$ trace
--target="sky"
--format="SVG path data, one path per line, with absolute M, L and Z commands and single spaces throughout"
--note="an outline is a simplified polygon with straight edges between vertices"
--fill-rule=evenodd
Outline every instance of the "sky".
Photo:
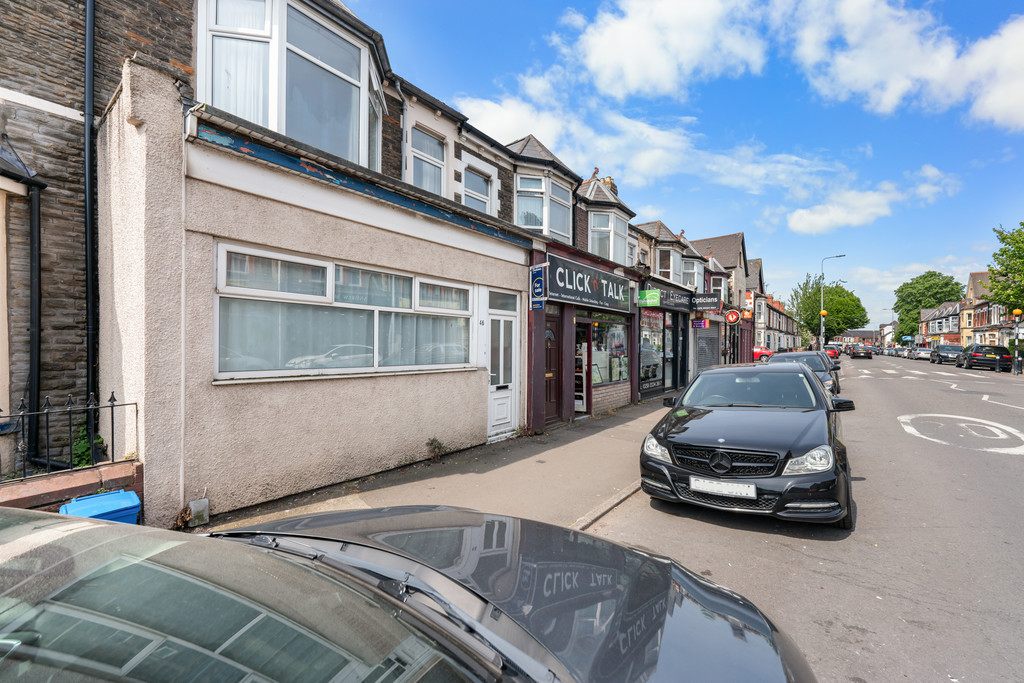
M 767 292 L 786 300 L 808 273 L 842 285 L 860 297 L 874 327 L 893 319 L 894 289 L 930 269 L 951 276 L 966 286 L 970 272 L 986 271 L 999 244 L 993 228 L 1015 228 L 1024 218 L 1024 4 L 1018 0 L 614 0 L 566 4 L 555 0 L 490 3 L 447 0 L 345 0 L 358 17 L 382 34 L 393 72 L 465 114 L 474 126 L 505 144 L 531 132 L 581 177 L 612 176 L 626 205 L 637 214 L 634 224 L 658 219 L 690 240 L 744 232 L 748 258 L 761 258 Z

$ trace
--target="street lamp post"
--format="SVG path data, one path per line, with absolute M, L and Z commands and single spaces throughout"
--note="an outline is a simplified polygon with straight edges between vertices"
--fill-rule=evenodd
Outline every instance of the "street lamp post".
M 1014 334 L 1014 347 L 1013 370 L 1013 375 L 1020 375 L 1022 370 L 1021 348 L 1021 342 L 1019 332 L 1019 324 L 1022 313 L 1022 309 L 1014 309 L 1012 312 L 1015 317 Z
M 821 260 L 821 286 L 820 309 L 819 307 L 820 317 L 819 344 L 819 350 L 823 350 L 824 344 L 824 326 L 825 322 L 824 307 L 824 300 L 823 296 L 824 290 L 824 273 L 823 268 L 824 260 L 835 258 L 841 258 L 847 256 L 844 254 L 842 255 L 836 255 L 825 257 Z

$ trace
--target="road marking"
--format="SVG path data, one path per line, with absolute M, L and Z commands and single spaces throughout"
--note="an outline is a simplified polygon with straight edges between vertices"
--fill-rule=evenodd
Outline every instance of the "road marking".
M 912 380 L 917 380 L 919 381 L 923 378 L 912 376 L 905 376 L 901 379 Z
M 917 374 L 921 375 L 926 374 L 925 372 L 916 370 L 906 370 L 906 372 Z
M 955 383 L 950 386 L 950 389 L 960 391 L 964 391 L 964 389 L 960 389 L 956 383 Z
M 940 371 L 935 371 L 933 374 L 941 375 L 946 376 L 953 376 L 951 377 L 959 376 L 955 373 L 951 373 Z
M 982 400 L 987 402 L 1006 407 L 1010 407 L 1015 408 L 1020 410 L 1024 410 L 1024 407 L 999 402 L 990 400 L 989 395 L 985 394 L 987 395 L 983 395 Z
M 864 374 L 871 374 L 871 370 L 860 368 L 859 371 Z
M 915 420 L 921 418 L 946 418 L 953 420 L 955 424 L 975 437 L 991 439 L 1007 439 L 1011 436 L 1017 437 L 1021 442 L 1020 446 L 1005 448 L 984 448 L 972 449 L 996 453 L 1016 455 L 1024 455 L 1024 433 L 1010 427 L 994 422 L 971 417 L 940 414 L 915 414 L 899 416 L 897 419 L 901 426 L 908 434 L 936 443 L 948 446 L 964 447 L 958 444 L 954 444 L 922 434 L 911 424 Z M 991 432 L 992 436 L 984 436 L 975 431 L 978 425 Z M 942 422 L 933 421 L 940 426 L 944 426 Z
M 898 374 L 898 371 L 890 369 L 884 369 L 883 372 L 890 374 Z

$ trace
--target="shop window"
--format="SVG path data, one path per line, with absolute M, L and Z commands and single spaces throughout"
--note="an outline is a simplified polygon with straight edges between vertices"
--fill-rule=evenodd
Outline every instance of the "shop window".
M 592 323 L 591 382 L 592 386 L 614 382 L 629 380 L 629 360 L 627 326 L 624 324 L 596 321 Z

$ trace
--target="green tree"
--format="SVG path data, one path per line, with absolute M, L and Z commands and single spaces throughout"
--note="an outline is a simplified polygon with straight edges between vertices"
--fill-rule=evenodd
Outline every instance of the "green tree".
M 900 285 L 895 291 L 896 301 L 893 308 L 897 314 L 899 323 L 897 334 L 898 340 L 905 336 L 913 336 L 919 332 L 920 324 L 920 313 L 922 309 L 935 308 L 945 302 L 962 300 L 964 293 L 964 286 L 955 280 L 953 276 L 942 274 L 936 271 L 928 271 Z
M 824 286 L 824 309 L 829 313 L 825 317 L 825 338 L 830 339 L 846 330 L 859 328 L 867 324 L 869 320 L 866 310 L 857 296 L 837 283 Z M 821 287 L 823 280 L 821 276 L 808 274 L 803 282 L 799 284 L 793 289 L 788 302 L 788 306 L 795 320 L 816 339 L 819 333 L 822 290 Z
M 1024 222 L 1020 222 L 1020 227 L 1005 231 L 1001 227 L 994 230 L 1002 246 L 992 255 L 993 263 L 989 265 L 990 274 L 987 286 L 989 300 L 994 303 L 1003 305 L 1009 310 L 1020 308 L 1024 309 Z

